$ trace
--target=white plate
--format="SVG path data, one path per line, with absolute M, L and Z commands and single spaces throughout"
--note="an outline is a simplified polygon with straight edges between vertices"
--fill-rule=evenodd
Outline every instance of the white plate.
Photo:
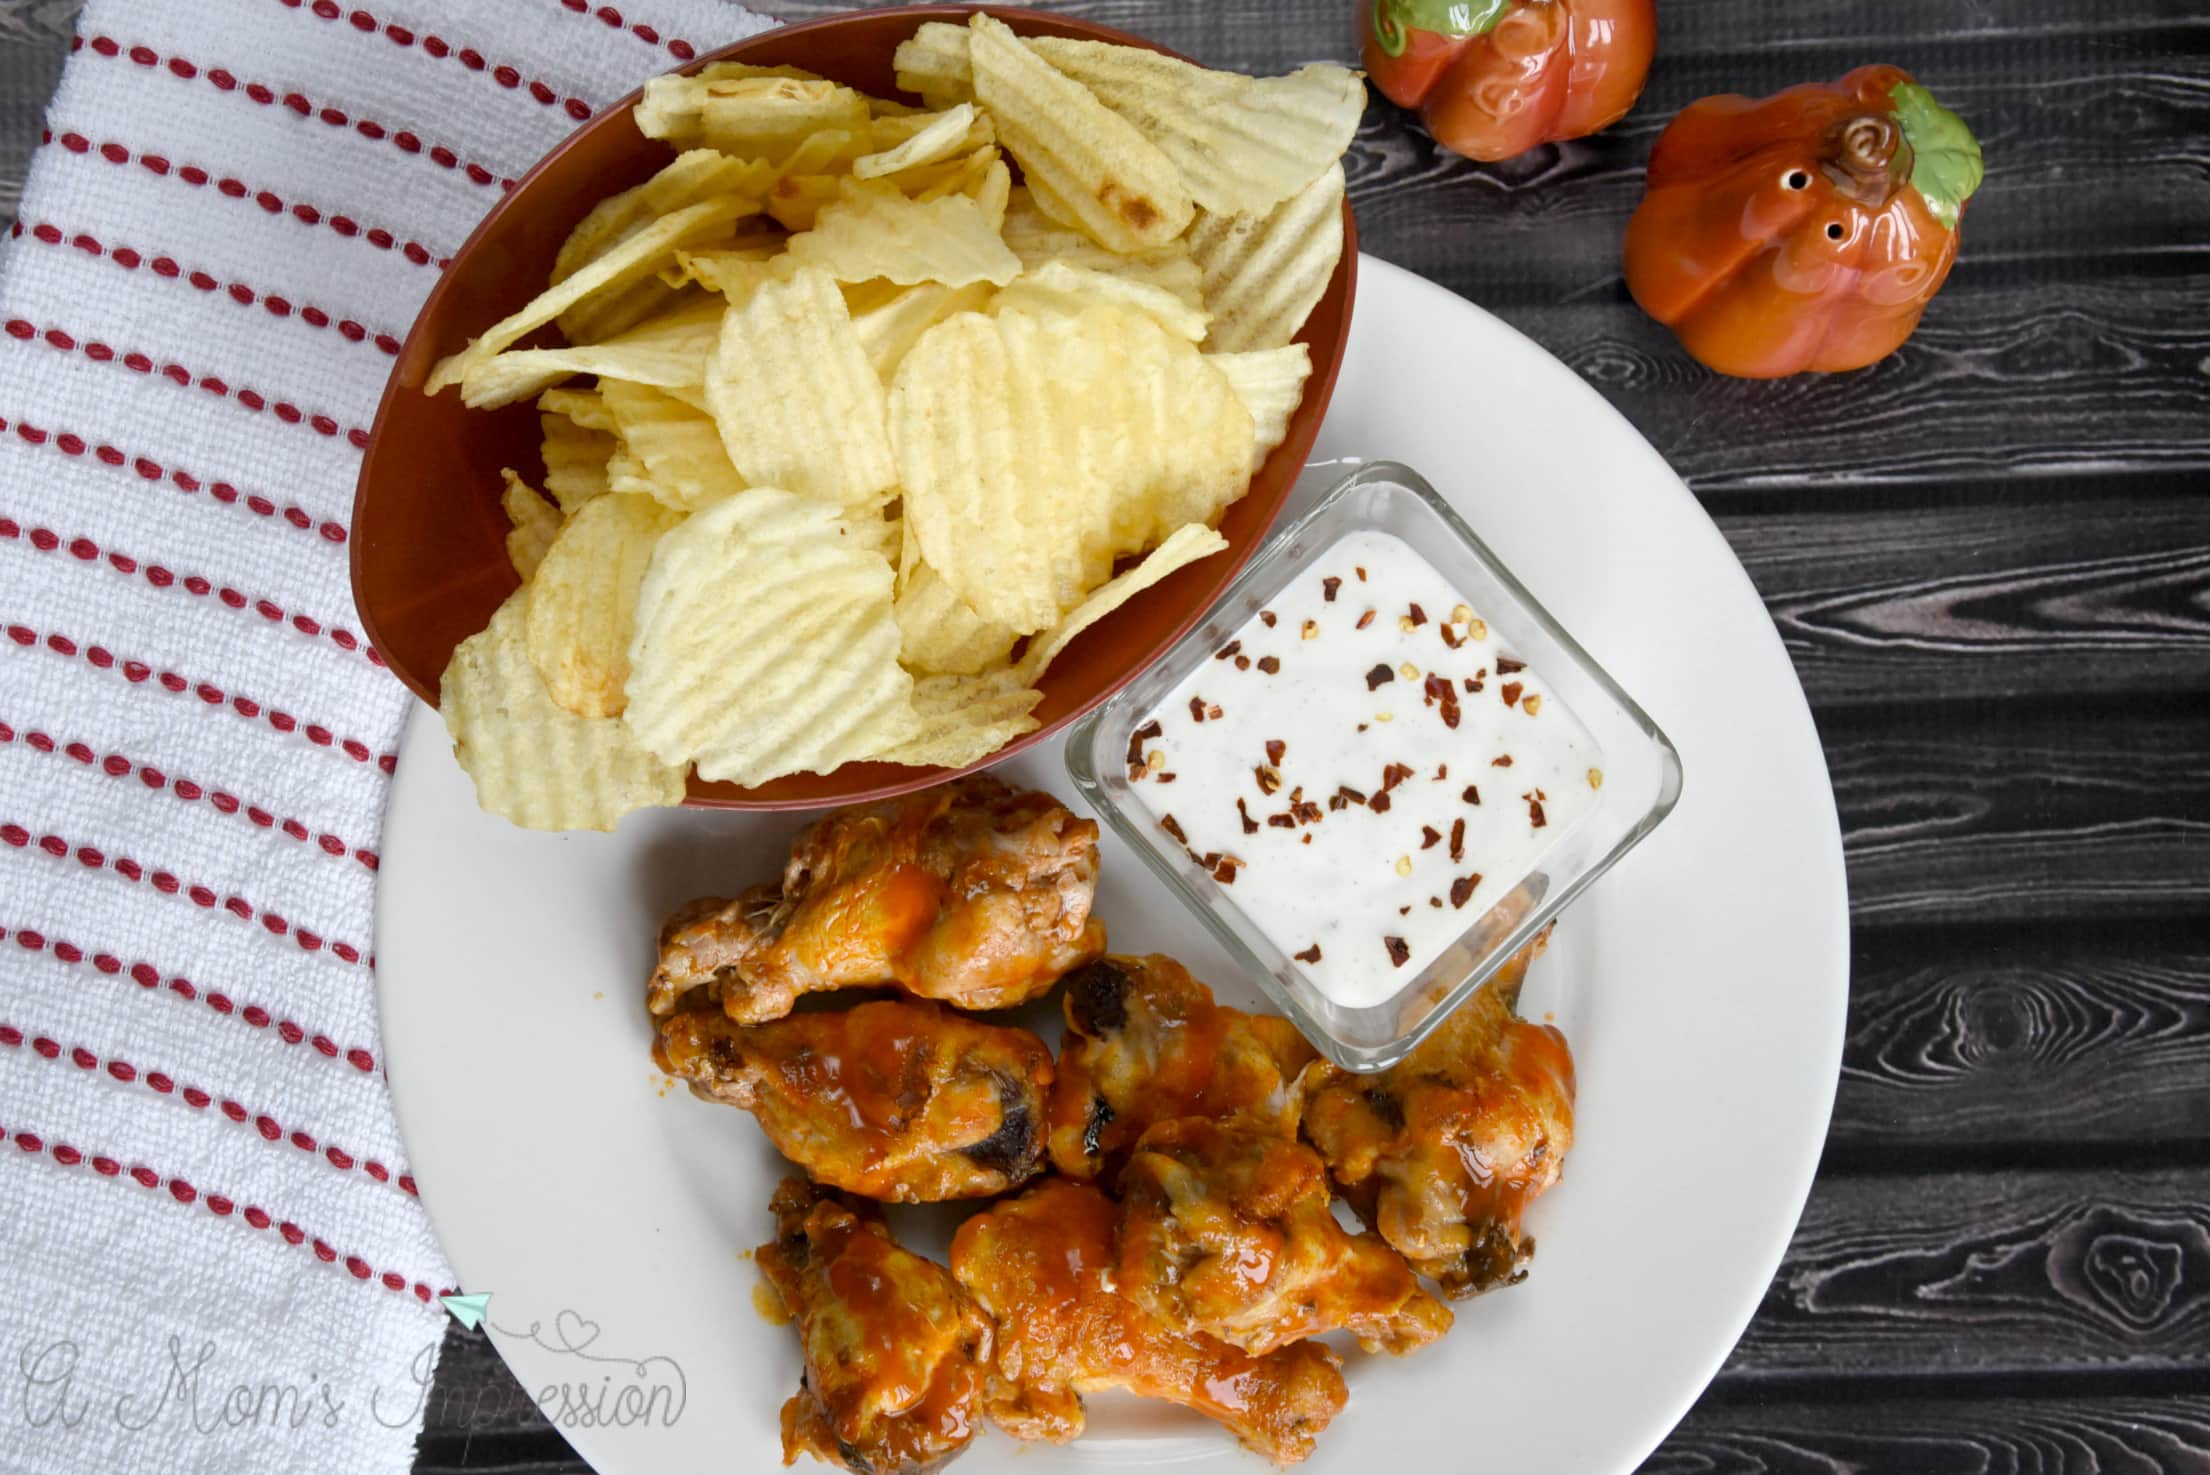
M 1420 468 L 1675 740 L 1687 778 L 1679 810 L 1569 912 L 1525 1002 L 1566 1029 L 1580 1067 L 1576 1141 L 1563 1181 L 1530 1215 L 1540 1246 L 1526 1284 L 1467 1303 L 1443 1343 L 1408 1359 L 1349 1357 L 1350 1402 L 1307 1468 L 1354 1471 L 1385 1451 L 1398 1467 L 1595 1475 L 1632 1470 L 1689 1407 L 1752 1316 L 1794 1228 L 1822 1146 L 1837 1075 L 1847 993 L 1846 903 L 1838 827 L 1819 743 L 1791 666 L 1751 584 L 1693 498 L 1650 447 L 1574 373 L 1495 319 L 1430 283 L 1366 258 L 1347 361 L 1316 457 L 1394 457 Z M 488 1292 L 498 1348 L 584 1456 L 608 1475 L 772 1468 L 779 1406 L 796 1386 L 795 1339 L 755 1314 L 750 1250 L 771 1236 L 765 1203 L 780 1167 L 749 1117 L 669 1089 L 650 1064 L 640 993 L 659 916 L 692 894 L 733 892 L 776 871 L 795 818 L 672 811 L 634 815 L 616 836 L 532 836 L 478 813 L 434 713 L 410 723 L 388 815 L 377 942 L 386 1056 L 414 1174 L 464 1288 Z M 1264 1466 L 1194 1414 L 1100 1398 L 1086 1439 L 1062 1451 L 985 1435 L 963 1459 L 962 1474 L 1178 1464 L 1249 1472 Z M 1175 952 L 1201 977 L 1223 977 L 1216 948 L 1108 834 L 1098 903 L 1118 950 Z M 1055 742 L 1006 765 L 1007 777 L 1074 798 Z M 1307 498 L 1339 473 L 1316 464 L 1299 495 Z

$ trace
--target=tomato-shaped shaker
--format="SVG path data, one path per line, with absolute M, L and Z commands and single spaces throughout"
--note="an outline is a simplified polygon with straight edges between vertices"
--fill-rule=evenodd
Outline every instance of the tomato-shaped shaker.
M 1445 148 L 1483 162 L 1507 159 L 1545 142 L 1582 137 L 1605 128 L 1629 111 L 1642 90 L 1656 45 L 1656 0 L 1362 0 L 1358 20 L 1365 69 L 1376 86 L 1397 105 L 1418 110 L 1429 133 Z
M 1702 99 L 1684 108 L 1660 136 L 1649 163 L 1645 196 L 1630 222 L 1625 243 L 1625 278 L 1632 296 L 1651 316 L 1671 327 L 1693 357 L 1723 374 L 1759 378 L 1864 367 L 1888 355 L 1908 338 L 1956 260 L 1962 212 L 1984 173 L 1979 146 L 1968 128 L 1899 67 L 1868 65 L 1833 83 L 1798 86 L 1761 100 L 1733 94 Z

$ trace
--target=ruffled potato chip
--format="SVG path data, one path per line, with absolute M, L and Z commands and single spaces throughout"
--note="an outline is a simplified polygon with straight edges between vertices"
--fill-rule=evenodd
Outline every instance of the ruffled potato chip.
M 1108 250 L 1072 228 L 1062 225 L 1043 214 L 1026 188 L 1014 188 L 999 228 L 1003 239 L 1030 271 L 1057 260 L 1074 267 L 1122 277 L 1163 289 L 1194 308 L 1203 309 L 1202 277 L 1185 241 L 1178 239 L 1142 253 L 1124 254 Z
M 708 368 L 705 391 L 730 462 L 751 485 L 784 487 L 846 507 L 874 505 L 896 480 L 887 432 L 884 393 L 834 280 L 819 270 L 799 269 L 789 281 L 768 280 L 728 308 L 718 349 Z
M 1209 321 L 1205 313 L 1163 288 L 1142 281 L 1053 260 L 1024 273 L 1005 286 L 990 302 L 993 313 L 1016 310 L 1078 314 L 1101 303 L 1124 307 L 1145 314 L 1177 336 L 1196 344 L 1205 338 Z
M 590 428 L 558 410 L 547 409 L 540 416 L 545 491 L 551 495 L 565 514 L 572 515 L 592 499 L 611 491 L 610 462 L 619 447 L 619 439 L 607 430 Z M 603 404 L 595 393 L 585 396 L 596 414 L 603 414 Z M 540 400 L 541 409 L 552 396 L 551 392 Z M 611 418 L 606 416 L 605 425 L 612 426 Z
M 883 279 L 845 286 L 844 294 L 854 328 L 879 379 L 887 386 L 903 358 L 924 331 L 957 312 L 982 310 L 992 302 L 994 289 L 987 281 L 956 288 L 930 281 L 904 286 Z
M 1020 163 L 1033 193 L 1064 206 L 1064 219 L 1112 250 L 1130 252 L 1158 246 L 1180 235 L 1192 219 L 1193 203 L 1173 162 L 1132 125 L 1026 47 L 1004 23 L 978 12 L 969 21 L 975 97 L 991 115 L 1006 150 Z
M 945 111 L 876 119 L 870 134 L 876 152 L 854 159 L 850 172 L 860 179 L 886 176 L 961 156 L 994 142 L 995 131 L 988 118 L 969 103 L 963 102 Z
M 947 22 L 924 22 L 910 39 L 900 44 L 894 55 L 895 75 L 899 89 L 922 96 L 931 108 L 944 109 L 973 98 L 973 76 L 969 53 L 968 34 L 963 26 Z
M 712 415 L 658 388 L 607 379 L 600 390 L 634 467 L 623 489 L 643 490 L 669 507 L 682 511 L 696 510 L 743 488 L 746 483 L 729 460 Z M 703 357 L 695 369 L 703 373 Z
M 510 467 L 501 471 L 504 487 L 501 502 L 510 524 L 506 545 L 510 562 L 518 576 L 526 583 L 533 575 L 562 527 L 562 514 Z
M 464 400 L 471 408 L 492 408 L 531 397 L 569 377 L 586 374 L 643 384 L 666 385 L 700 382 L 704 363 L 718 337 L 723 302 L 713 297 L 695 293 L 673 309 L 600 344 L 550 349 L 508 350 L 470 369 L 460 383 Z
M 905 573 L 894 610 L 901 630 L 901 660 L 912 672 L 932 674 L 975 675 L 1006 665 L 1019 633 L 979 617 L 929 565 L 918 561 Z
M 1224 550 L 1229 546 L 1225 537 L 1203 524 L 1187 524 L 1170 534 L 1138 564 L 1097 587 L 1051 630 L 1036 637 L 1015 669 L 1022 681 L 1035 682 L 1077 636 L 1139 593 L 1183 567 Z
M 756 211 L 757 204 L 734 196 L 705 201 L 665 215 L 640 229 L 477 337 L 464 349 L 437 364 L 424 388 L 428 394 L 462 382 L 468 373 L 533 332 L 592 297 L 640 285 L 667 290 L 652 276 L 681 249 L 727 231 L 737 220 Z
M 1263 212 L 1306 185 L 1341 158 L 1356 130 L 1366 103 L 1365 85 L 1356 71 L 1328 63 L 1311 64 L 1283 77 L 1261 78 L 1210 69 L 1145 49 L 1059 37 L 1033 37 L 1025 44 L 1133 125 L 1174 162 L 1198 206 L 1222 214 Z
M 1204 300 L 1213 317 L 1207 348 L 1224 354 L 1280 347 L 1292 341 L 1331 282 L 1342 253 L 1343 171 L 1338 163 L 1297 193 L 1262 215 L 1215 215 L 1202 212 L 1190 228 L 1188 242 L 1202 274 Z
M 643 746 L 669 763 L 693 761 L 702 777 L 753 786 L 800 770 L 821 772 L 889 750 L 914 735 L 913 681 L 898 663 L 899 631 L 893 612 L 891 567 L 881 555 L 855 547 L 836 507 L 812 497 L 769 487 L 752 487 L 692 517 L 661 539 L 638 597 L 625 721 Z
M 986 281 L 1002 286 L 1021 271 L 1020 259 L 1004 244 L 979 203 L 965 194 L 952 194 L 925 202 L 911 199 L 889 181 L 845 180 L 836 201 L 819 210 L 812 230 L 792 237 L 788 249 L 793 261 L 819 269 L 840 282 L 861 282 L 878 278 L 905 285 L 932 281 L 955 287 Z
M 526 647 L 551 700 L 578 717 L 605 718 L 619 715 L 625 705 L 629 646 L 637 591 L 660 536 L 681 521 L 682 515 L 653 498 L 617 492 L 592 500 L 561 528 L 531 582 L 526 628 Z
M 972 676 L 948 675 L 922 676 L 915 681 L 912 699 L 915 727 L 910 736 L 875 755 L 879 760 L 918 766 L 964 767 L 988 757 L 1009 742 L 1041 725 L 1030 713 L 1042 696 L 1012 671 L 999 669 Z
M 640 808 L 679 805 L 685 793 L 685 768 L 660 762 L 640 748 L 619 719 L 577 717 L 554 704 L 526 650 L 525 628 L 529 589 L 511 595 L 483 630 L 457 646 L 442 678 L 439 706 L 459 764 L 472 778 L 480 807 L 521 827 L 539 830 L 612 830 L 623 815 Z
M 1254 447 L 1251 466 L 1254 473 L 1286 437 L 1289 422 L 1301 402 L 1304 385 L 1312 369 L 1309 350 L 1302 344 L 1291 344 L 1281 348 L 1240 353 L 1206 355 L 1209 362 L 1224 374 L 1253 418 Z

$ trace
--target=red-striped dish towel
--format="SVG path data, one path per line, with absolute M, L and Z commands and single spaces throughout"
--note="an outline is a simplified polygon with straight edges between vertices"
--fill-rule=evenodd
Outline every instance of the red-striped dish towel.
M 89 0 L 0 273 L 0 1052 L 0 1469 L 45 1472 L 401 1471 L 409 1466 L 451 1277 L 409 1181 L 382 1074 L 370 955 L 379 827 L 407 696 L 361 639 L 347 584 L 347 522 L 362 442 L 399 343 L 441 266 L 503 190 L 575 123 L 654 73 L 767 24 L 723 0 Z

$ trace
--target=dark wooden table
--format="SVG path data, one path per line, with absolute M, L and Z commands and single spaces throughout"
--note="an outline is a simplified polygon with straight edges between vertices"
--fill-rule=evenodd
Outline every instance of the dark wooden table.
M 1856 968 L 1841 1088 L 1822 1170 L 1793 1246 L 1727 1369 L 1645 1468 L 1651 1471 L 2210 1472 L 2210 517 L 2210 8 L 2196 0 L 1664 0 L 1661 53 L 1644 102 L 1607 136 L 1484 168 L 1441 154 L 1392 107 L 1371 108 L 1349 164 L 1365 247 L 1486 305 L 1571 364 L 1632 419 L 1695 489 L 1753 576 L 1795 660 L 1825 741 L 1847 841 Z M 1697 369 L 1626 297 L 1617 252 L 1653 138 L 1678 106 L 1707 92 L 1771 90 L 1877 60 L 1908 67 L 1976 128 L 1990 163 L 1953 278 L 1914 339 L 1889 362 L 1846 376 L 1753 385 Z M 1148 34 L 1212 63 L 1260 73 L 1355 54 L 1348 0 L 1074 0 L 1057 8 Z M 449 1338 L 417 1472 L 584 1470 L 478 1337 Z M 0 0 L 0 189 L 11 204 L 72 20 L 67 0 Z M 782 4 L 793 18 L 843 6 Z

